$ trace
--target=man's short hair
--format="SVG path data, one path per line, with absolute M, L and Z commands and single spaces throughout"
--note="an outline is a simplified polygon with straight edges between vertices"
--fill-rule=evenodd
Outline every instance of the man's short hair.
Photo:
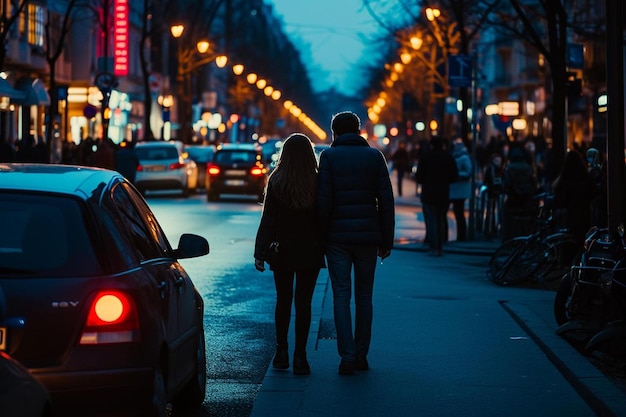
M 334 134 L 337 136 L 348 133 L 359 133 L 360 129 L 360 120 L 358 116 L 353 112 L 345 111 L 346 112 L 341 112 L 334 115 L 331 122 L 331 128 Z

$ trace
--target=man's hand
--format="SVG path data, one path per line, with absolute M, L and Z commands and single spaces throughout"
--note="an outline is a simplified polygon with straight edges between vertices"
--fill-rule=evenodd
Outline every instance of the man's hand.
M 255 257 L 255 267 L 258 271 L 263 272 L 265 271 L 264 261 L 260 259 L 256 259 Z
M 391 251 L 390 249 L 386 249 L 379 247 L 378 250 L 378 255 L 381 259 L 381 261 L 389 256 L 390 256 Z

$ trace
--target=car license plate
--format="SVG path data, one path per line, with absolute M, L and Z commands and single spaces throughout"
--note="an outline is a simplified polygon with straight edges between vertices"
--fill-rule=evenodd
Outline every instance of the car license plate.
M 146 171 L 165 171 L 165 166 L 161 165 L 156 165 L 154 166 L 148 166 L 146 167 Z
M 6 328 L 4 327 L 0 327 L 0 351 L 2 351 L 6 350 Z
M 245 185 L 245 181 L 243 180 L 226 180 L 225 183 L 226 186 L 243 186 Z
M 232 176 L 245 176 L 247 172 L 246 170 L 226 170 L 225 173 L 225 175 Z

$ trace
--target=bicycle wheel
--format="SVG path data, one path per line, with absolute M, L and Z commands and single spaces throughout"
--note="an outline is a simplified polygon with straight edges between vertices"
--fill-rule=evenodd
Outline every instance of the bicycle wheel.
M 570 270 L 572 266 L 580 256 L 581 249 L 579 243 L 569 235 L 564 233 L 558 233 L 547 237 L 546 240 L 550 247 L 550 251 L 545 254 L 546 261 L 538 273 L 538 278 L 544 282 L 549 283 L 560 279 Z
M 511 256 L 517 251 L 519 247 L 523 245 L 526 240 L 526 237 L 517 237 L 506 241 L 499 247 L 496 250 L 491 257 L 489 264 L 489 276 L 495 283 L 499 283 L 501 274 L 504 266 Z
M 503 282 L 511 284 L 529 280 L 534 280 L 538 270 L 547 261 L 546 254 L 550 252 L 550 246 L 543 241 L 536 240 L 527 243 L 518 256 L 509 266 L 504 272 L 502 278 Z

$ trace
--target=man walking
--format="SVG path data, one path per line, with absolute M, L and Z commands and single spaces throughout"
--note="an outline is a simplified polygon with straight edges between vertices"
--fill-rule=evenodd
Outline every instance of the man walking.
M 333 139 L 331 146 L 320 155 L 317 195 L 317 205 L 320 224 L 326 244 L 326 258 L 333 291 L 335 324 L 337 333 L 338 352 L 341 358 L 339 375 L 353 375 L 355 370 L 369 370 L 367 358 L 371 337 L 373 287 L 377 256 L 383 259 L 389 256 L 393 243 L 395 220 L 394 198 L 385 157 L 380 151 L 369 146 L 367 140 L 360 136 L 360 119 L 353 112 L 342 112 L 333 116 L 331 124 Z M 352 324 L 351 305 L 352 282 L 351 272 L 354 267 L 355 312 L 354 335 Z

